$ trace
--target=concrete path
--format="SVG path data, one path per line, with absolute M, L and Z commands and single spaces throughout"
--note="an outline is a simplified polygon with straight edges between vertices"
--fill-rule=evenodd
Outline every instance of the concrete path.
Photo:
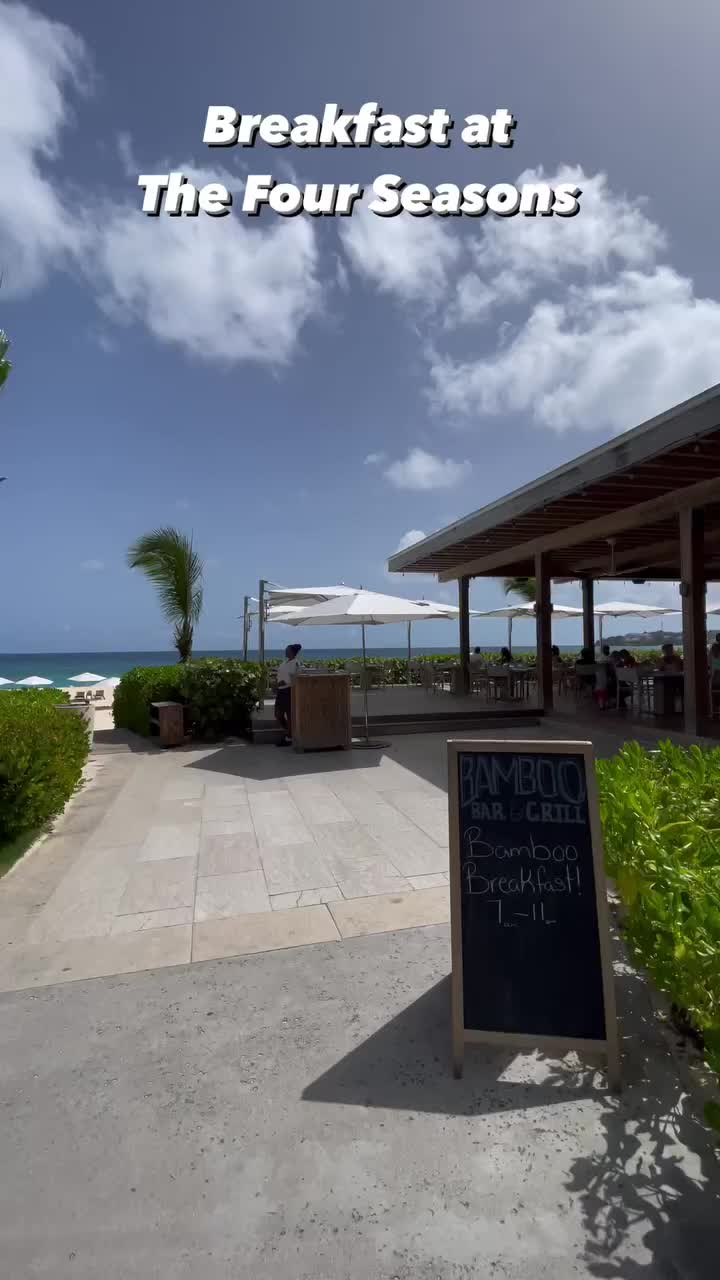
M 10 990 L 323 942 L 339 942 L 362 935 L 446 922 L 449 917 L 445 734 L 398 737 L 382 750 L 304 754 L 242 743 L 165 752 L 131 736 L 100 729 L 85 786 L 68 808 L 53 834 L 0 882 L 0 990 Z M 621 725 L 610 732 L 592 728 L 597 751 L 614 751 L 625 734 Z M 582 725 L 545 723 L 542 733 L 555 737 L 582 736 Z M 529 732 L 518 728 L 503 735 L 521 738 Z M 472 737 L 493 737 L 493 730 Z
M 465 1078 L 458 1083 L 449 1074 L 448 928 L 431 927 L 222 961 L 0 995 L 3 1050 L 0 1060 L 0 1271 L 9 1278 L 51 1277 L 55 1280 L 463 1280 L 583 1280 L 716 1280 L 720 1207 L 717 1163 L 650 1007 L 645 986 L 624 968 L 617 971 L 624 1051 L 624 1092 L 613 1098 L 587 1064 L 478 1049 L 469 1053 Z

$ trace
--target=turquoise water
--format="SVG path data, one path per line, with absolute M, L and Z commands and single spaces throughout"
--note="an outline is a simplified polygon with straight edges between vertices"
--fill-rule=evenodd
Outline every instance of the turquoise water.
M 88 652 L 62 653 L 0 654 L 0 676 L 14 682 L 31 675 L 46 677 L 56 685 L 63 686 L 71 683 L 70 677 L 87 671 L 108 678 L 115 676 L 119 677 L 136 666 L 159 666 L 177 663 L 176 651 L 147 651 L 143 652 Z M 318 649 L 304 648 L 303 653 L 307 660 L 335 657 L 348 658 L 360 655 L 361 649 L 339 648 Z M 368 655 L 376 657 L 405 657 L 408 650 L 401 648 L 368 648 Z M 197 650 L 195 657 L 210 657 L 243 658 L 240 650 Z M 451 646 L 417 650 L 424 653 L 449 653 L 458 651 Z M 284 656 L 281 649 L 269 649 L 265 652 L 268 658 Z M 249 650 L 250 660 L 257 659 L 257 651 Z
M 30 675 L 42 676 L 61 686 L 71 684 L 70 677 L 86 671 L 96 673 L 104 678 L 119 677 L 136 666 L 156 666 L 174 664 L 178 659 L 175 651 L 87 652 L 64 653 L 0 654 L 0 676 L 11 681 L 20 680 Z M 303 656 L 308 660 L 335 657 L 347 659 L 361 654 L 360 648 L 338 648 L 303 648 Z M 403 658 L 408 654 L 405 647 L 368 647 L 368 657 Z M 242 658 L 240 650 L 198 650 L 195 657 L 213 657 Z M 440 654 L 457 653 L 458 649 L 452 646 L 430 647 L 418 647 L 413 651 L 418 654 Z M 563 652 L 578 653 L 578 645 L 559 646 Z M 281 649 L 267 649 L 267 657 L 282 657 Z M 517 652 L 529 651 L 532 646 L 517 645 Z M 257 659 L 257 651 L 249 650 L 250 659 Z

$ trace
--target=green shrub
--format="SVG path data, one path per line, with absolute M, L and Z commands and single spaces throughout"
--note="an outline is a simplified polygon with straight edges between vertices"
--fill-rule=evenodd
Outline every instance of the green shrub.
M 123 675 L 115 693 L 113 705 L 114 723 L 118 726 L 148 737 L 150 731 L 150 703 L 157 701 L 182 701 L 182 663 L 172 666 L 135 668 Z
M 150 735 L 150 703 L 157 701 L 177 701 L 186 704 L 194 737 L 215 738 L 246 733 L 250 727 L 252 711 L 262 696 L 265 674 L 260 664 L 222 658 L 206 658 L 167 667 L 149 668 L 135 668 L 123 676 L 116 690 L 114 704 L 115 725 L 146 736 Z
M 24 832 L 40 828 L 60 813 L 79 784 L 89 748 L 86 726 L 79 716 L 57 713 L 56 704 L 69 701 L 67 696 L 56 690 L 31 692 L 17 690 L 0 694 L 0 843 L 12 839 Z
M 218 738 L 229 735 L 239 735 L 250 731 L 252 712 L 260 700 L 264 686 L 264 672 L 260 664 L 233 659 L 205 658 L 183 664 L 182 691 L 189 706 L 194 736 L 205 738 Z
M 627 909 L 625 928 L 632 951 L 656 984 L 702 1033 L 708 1065 L 720 1077 L 720 749 L 703 750 L 696 745 L 686 750 L 667 742 L 650 754 L 635 743 L 627 743 L 614 759 L 597 763 L 607 868 Z M 707 1119 L 720 1128 L 720 1103 L 709 1103 Z

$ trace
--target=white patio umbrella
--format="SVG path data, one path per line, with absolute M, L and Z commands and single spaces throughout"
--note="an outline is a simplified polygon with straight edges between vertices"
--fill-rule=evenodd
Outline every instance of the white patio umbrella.
M 307 607 L 344 596 L 356 594 L 361 588 L 340 584 L 331 586 L 287 588 L 268 585 L 265 589 L 265 596 L 271 607 L 288 606 Z
M 365 590 L 304 608 L 297 608 L 276 619 L 292 626 L 313 626 L 360 625 L 362 634 L 362 650 L 364 674 L 364 713 L 366 742 L 370 743 L 367 686 L 366 626 L 418 621 L 424 619 L 450 618 L 451 614 L 442 605 L 442 613 L 431 613 L 431 602 L 418 602 Z
M 86 672 L 73 676 L 69 677 L 69 680 L 78 684 L 94 684 L 104 681 L 104 677 L 95 673 Z
M 17 686 L 32 687 L 38 687 L 51 686 L 54 682 L 50 679 L 33 675 L 16 682 Z
M 9 685 L 14 683 L 16 683 L 12 681 L 2 677 L 0 677 L 0 686 L 4 686 Z
M 504 618 L 508 618 L 508 649 L 512 650 L 512 621 L 517 618 L 533 618 L 537 615 L 535 603 L 529 602 L 524 604 L 503 606 L 497 609 L 477 612 L 477 616 Z M 570 606 L 558 605 L 552 605 L 552 617 L 560 619 L 582 617 L 582 609 Z
M 594 615 L 600 619 L 599 630 L 599 644 L 602 648 L 603 638 L 603 617 L 611 617 L 616 618 L 630 616 L 648 618 L 666 614 L 671 611 L 664 607 L 624 601 L 611 601 L 598 604 L 594 607 Z

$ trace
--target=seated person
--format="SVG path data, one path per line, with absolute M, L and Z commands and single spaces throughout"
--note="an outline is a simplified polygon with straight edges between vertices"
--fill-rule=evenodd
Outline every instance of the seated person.
M 595 663 L 594 653 L 589 647 L 583 647 L 577 660 L 576 667 L 594 667 Z M 577 672 L 577 677 L 581 684 L 594 689 L 596 681 L 596 676 L 594 670 L 591 672 Z
M 628 649 L 625 648 L 619 651 L 623 667 L 628 668 L 636 667 L 637 665 L 636 659 Z
M 511 652 L 509 648 L 503 647 L 501 650 L 499 659 L 500 665 L 509 665 L 513 661 Z
M 683 659 L 675 652 L 673 643 L 667 643 L 662 646 L 661 657 L 658 667 L 660 671 L 672 673 L 682 673 L 683 669 Z
M 479 646 L 476 646 L 470 656 L 469 662 L 471 671 L 476 670 L 484 665 L 484 662 L 482 652 Z
M 551 650 L 552 660 L 553 667 L 557 667 L 562 665 L 562 659 L 558 645 L 553 645 Z

